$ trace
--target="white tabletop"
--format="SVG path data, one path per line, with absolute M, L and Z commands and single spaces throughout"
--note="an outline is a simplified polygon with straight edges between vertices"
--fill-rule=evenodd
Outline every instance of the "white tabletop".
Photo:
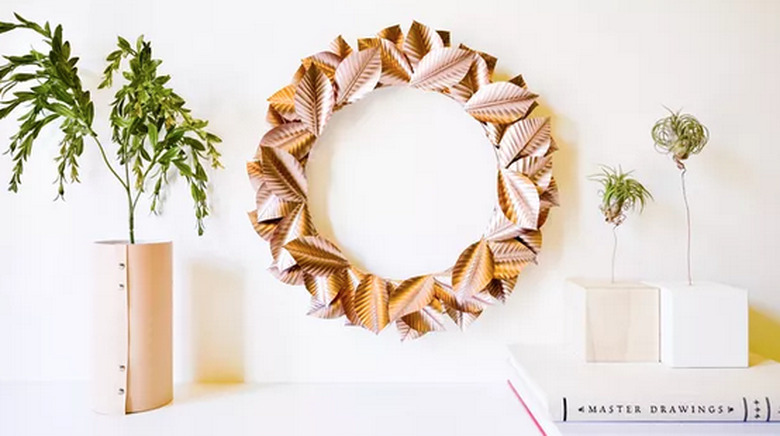
M 172 436 L 253 435 L 381 436 L 385 435 L 472 436 L 537 435 L 541 433 L 505 384 L 354 384 L 198 385 L 177 386 L 174 403 L 158 410 L 124 416 L 102 416 L 90 411 L 87 383 L 0 383 L 0 435 L 27 436 L 76 435 L 123 436 L 168 435 Z M 560 427 L 565 435 L 666 435 L 687 434 L 727 435 L 738 434 L 765 435 L 780 434 L 779 425 L 673 425 L 632 425 L 568 424 Z M 549 436 L 559 433 L 556 428 L 545 426 Z

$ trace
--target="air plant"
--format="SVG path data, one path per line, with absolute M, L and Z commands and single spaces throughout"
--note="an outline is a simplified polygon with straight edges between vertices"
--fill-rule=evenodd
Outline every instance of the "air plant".
M 671 155 L 681 173 L 681 185 L 686 214 L 687 234 L 687 266 L 688 284 L 692 286 L 691 259 L 691 219 L 685 181 L 686 168 L 683 161 L 692 155 L 700 153 L 709 140 L 709 130 L 692 115 L 672 111 L 667 108 L 671 115 L 656 122 L 652 129 L 651 134 L 656 148 L 659 152 Z
M 140 197 L 146 192 L 150 196 L 150 211 L 157 214 L 161 208 L 162 191 L 175 173 L 187 182 L 194 205 L 198 233 L 203 234 L 203 220 L 210 213 L 207 205 L 208 177 L 204 167 L 220 168 L 220 154 L 213 145 L 221 142 L 220 138 L 206 130 L 207 121 L 193 117 L 182 98 L 166 85 L 171 76 L 158 74 L 158 68 L 162 61 L 152 57 L 151 43 L 139 37 L 134 45 L 118 36 L 118 48 L 109 54 L 100 89 L 111 87 L 115 73 L 123 80 L 112 103 L 109 119 L 112 130 L 111 140 L 116 144 L 115 163 L 111 163 L 106 149 L 93 127 L 95 110 L 90 91 L 84 88 L 77 66 L 78 58 L 73 56 L 70 43 L 64 39 L 62 26 L 40 25 L 15 14 L 16 22 L 0 22 L 0 34 L 16 30 L 29 30 L 41 38 L 47 47 L 45 51 L 31 49 L 29 53 L 16 56 L 3 56 L 7 63 L 0 66 L 0 97 L 9 97 L 0 102 L 0 121 L 19 108 L 27 110 L 18 118 L 18 131 L 11 137 L 7 152 L 14 164 L 8 190 L 16 192 L 21 184 L 25 164 L 43 128 L 56 122 L 62 135 L 58 148 L 56 185 L 58 198 L 64 198 L 66 183 L 79 182 L 79 159 L 87 144 L 94 144 L 109 172 L 121 187 L 127 202 L 129 241 L 135 243 L 134 218 Z
M 599 208 L 604 216 L 606 222 L 613 225 L 613 245 L 611 269 L 611 282 L 615 283 L 615 267 L 618 241 L 617 236 L 617 228 L 627 219 L 627 213 L 633 210 L 641 212 L 648 200 L 652 199 L 652 195 L 639 181 L 631 177 L 632 171 L 623 172 L 621 168 L 615 169 L 611 167 L 602 165 L 601 173 L 590 176 L 591 180 L 598 182 L 601 186 L 599 193 L 601 200 Z

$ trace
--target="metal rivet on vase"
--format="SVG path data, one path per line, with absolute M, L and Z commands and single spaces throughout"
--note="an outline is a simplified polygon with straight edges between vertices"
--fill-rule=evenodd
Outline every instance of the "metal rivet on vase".
M 126 368 L 125 365 L 119 365 L 119 368 L 120 372 L 124 372 Z
M 119 290 L 124 290 L 125 286 L 124 284 L 120 283 L 119 286 Z
M 125 391 L 123 388 L 119 388 L 118 390 L 118 394 L 120 395 L 124 395 Z
M 119 268 L 120 270 L 124 270 L 125 266 L 125 263 L 119 263 Z

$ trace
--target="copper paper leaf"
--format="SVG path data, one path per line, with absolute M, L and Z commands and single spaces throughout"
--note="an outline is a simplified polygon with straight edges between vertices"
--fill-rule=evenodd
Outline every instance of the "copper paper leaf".
M 536 230 L 523 230 L 523 232 L 518 236 L 518 240 L 528 247 L 533 251 L 538 254 L 540 252 L 542 245 L 542 235 L 540 231 Z
M 284 247 L 292 256 L 300 267 L 307 273 L 313 275 L 329 275 L 337 273 L 346 269 L 349 267 L 349 262 L 342 254 L 339 249 L 325 238 L 318 236 L 304 236 L 288 243 Z
M 381 61 L 380 50 L 377 48 L 370 48 L 365 50 L 353 53 L 344 59 L 336 71 L 335 78 L 338 93 L 336 104 L 341 105 L 347 103 L 353 103 L 374 89 L 379 81 L 381 74 Z
M 507 82 L 512 83 L 520 87 L 524 88 L 528 87 L 522 75 L 521 74 L 514 77 Z
M 515 240 L 510 240 L 501 242 L 490 242 L 490 248 L 494 257 L 495 266 L 494 271 L 494 278 L 499 279 L 510 279 L 517 276 L 526 265 L 530 263 L 535 262 L 536 254 L 523 244 Z
M 484 238 L 490 241 L 501 241 L 515 238 L 523 233 L 523 229 L 509 220 L 500 208 L 496 208 L 493 213 L 488 228 L 484 234 Z
M 284 119 L 279 112 L 275 110 L 272 106 L 269 105 L 266 115 L 266 122 L 273 127 L 276 127 L 288 121 Z
M 258 216 L 256 211 L 250 211 L 248 215 L 254 229 L 259 236 L 265 240 L 269 240 L 275 229 L 279 221 L 258 221 Z
M 252 186 L 254 190 L 259 189 L 263 182 L 261 166 L 259 162 L 255 161 L 249 161 L 246 165 L 248 175 Z
M 552 179 L 552 156 L 548 155 L 543 157 L 534 157 L 532 156 L 524 158 L 519 161 L 520 170 L 524 174 L 540 188 L 545 191 L 551 183 Z
M 295 85 L 288 85 L 278 91 L 268 98 L 268 101 L 273 109 L 284 118 L 291 121 L 296 119 L 297 116 L 295 112 L 295 103 L 294 99 L 295 95 Z
M 425 55 L 434 50 L 444 48 L 444 44 L 439 34 L 428 27 L 414 20 L 403 43 L 403 50 L 413 68 L 417 70 L 417 65 Z
M 385 28 L 377 33 L 377 37 L 386 40 L 395 46 L 398 50 L 402 50 L 403 44 L 404 36 L 402 31 L 400 25 L 396 25 Z
M 349 285 L 346 271 L 344 270 L 327 276 L 314 276 L 306 274 L 304 278 L 304 283 L 307 289 L 313 298 L 312 301 L 316 301 L 322 306 L 327 306 L 336 301 L 340 293 L 344 291 L 345 287 Z
M 348 43 L 339 34 L 330 44 L 328 50 L 333 53 L 337 55 L 342 60 L 348 56 L 352 53 L 352 49 Z
M 281 199 L 271 191 L 266 182 L 256 191 L 256 213 L 258 221 L 276 220 L 288 214 L 298 203 Z
M 425 307 L 420 310 L 406 315 L 401 318 L 404 324 L 415 331 L 419 333 L 419 335 L 409 334 L 409 331 L 405 336 L 402 332 L 402 340 L 407 339 L 412 339 L 417 338 L 429 332 L 445 330 L 444 322 L 440 313 L 429 307 Z
M 329 51 L 323 51 L 302 60 L 303 67 L 308 70 L 312 65 L 316 65 L 320 71 L 324 73 L 329 79 L 333 79 L 337 68 L 341 61 L 341 58 L 335 54 Z
M 426 333 L 422 333 L 414 329 L 402 319 L 398 319 L 396 322 L 396 327 L 400 336 L 400 340 L 403 342 L 407 340 L 413 340 L 421 337 Z
M 452 280 L 453 288 L 459 300 L 462 300 L 475 294 L 484 288 L 490 281 L 493 277 L 494 267 L 493 255 L 486 240 L 482 239 L 467 248 L 459 257 L 453 269 L 452 276 Z
M 353 325 L 360 325 L 359 319 L 358 319 L 354 309 L 354 299 L 355 291 L 363 277 L 363 275 L 358 272 L 353 268 L 347 269 L 347 281 L 344 288 L 338 297 L 344 309 L 348 322 Z
M 472 51 L 485 61 L 487 69 L 488 74 L 488 78 L 491 78 L 496 66 L 497 62 L 497 58 L 487 53 L 475 50 L 463 44 L 459 44 L 459 48 L 467 50 Z
M 436 32 L 442 40 L 444 47 L 450 47 L 451 43 L 451 35 L 449 31 L 445 30 L 436 30 Z
M 380 83 L 386 85 L 404 85 L 408 83 L 412 74 L 412 69 L 405 55 L 394 45 L 389 40 L 376 38 L 364 41 L 367 48 L 374 47 L 379 47 L 382 63 L 382 72 L 380 78 Z
M 461 311 L 456 308 L 446 305 L 445 306 L 446 313 L 459 328 L 459 329 L 464 330 L 480 316 L 483 310 L 472 312 L 467 312 Z
M 500 165 L 505 168 L 509 166 L 515 160 L 529 156 L 544 156 L 550 146 L 551 141 L 549 117 L 543 118 L 533 118 L 520 120 L 509 126 L 503 135 L 499 147 L 498 156 Z
M 508 124 L 524 116 L 527 111 L 537 96 L 516 85 L 506 82 L 497 82 L 484 86 L 471 97 L 464 106 L 465 110 L 477 120 L 485 122 Z
M 498 174 L 498 195 L 500 208 L 510 220 L 522 228 L 531 229 L 536 229 L 537 225 L 540 207 L 540 198 L 536 185 L 522 173 L 501 168 Z
M 268 147 L 261 147 L 262 168 L 263 176 L 269 189 L 283 200 L 294 201 L 306 201 L 307 183 L 303 167 L 293 155 L 281 149 Z
M 304 275 L 302 269 L 298 266 L 294 266 L 283 271 L 280 271 L 277 267 L 273 266 L 267 269 L 276 279 L 284 283 L 291 285 L 300 285 L 304 284 Z
M 389 305 L 390 320 L 395 320 L 408 314 L 419 311 L 428 304 L 434 296 L 434 277 L 429 275 L 411 278 L 404 281 L 400 284 L 390 296 Z
M 487 65 L 483 58 L 472 52 L 474 60 L 468 72 L 461 81 L 450 88 L 450 95 L 457 101 L 464 104 L 471 98 L 471 96 L 484 86 L 490 83 L 490 74 L 488 70 Z
M 316 233 L 305 203 L 298 203 L 294 209 L 281 220 L 270 240 L 271 252 L 276 266 L 282 271 L 294 265 L 295 261 L 292 257 L 283 247 L 288 243 L 302 236 L 314 235 Z
M 325 125 L 332 113 L 334 105 L 334 91 L 330 79 L 316 66 L 311 66 L 307 71 L 297 86 L 294 99 L 295 103 L 295 112 L 310 132 L 317 136 L 321 134 Z
M 302 122 L 290 122 L 276 127 L 272 129 L 264 135 L 260 142 L 260 146 L 263 146 L 282 149 L 293 155 L 295 158 L 300 159 L 307 155 L 316 138 L 307 128 Z M 259 156 L 255 158 L 263 158 Z
M 354 304 L 354 309 L 361 326 L 378 334 L 390 321 L 389 316 L 388 304 L 389 298 L 389 291 L 387 282 L 379 277 L 369 274 L 364 277 L 355 291 Z
M 441 48 L 430 52 L 422 58 L 411 78 L 410 86 L 420 89 L 434 91 L 441 91 L 460 82 L 469 70 L 474 59 L 472 53 L 467 51 L 454 48 Z

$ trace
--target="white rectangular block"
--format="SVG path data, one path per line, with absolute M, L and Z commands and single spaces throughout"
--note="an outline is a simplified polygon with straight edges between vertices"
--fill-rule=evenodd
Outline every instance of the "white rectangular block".
M 663 283 L 658 285 L 661 290 L 661 361 L 668 366 L 688 368 L 725 367 L 748 367 L 748 290 L 721 284 L 702 282 L 690 286 L 684 283 Z
M 569 333 L 569 339 L 581 357 L 589 362 L 659 362 L 659 288 L 640 283 L 616 282 L 576 279 L 569 280 L 567 296 Z

